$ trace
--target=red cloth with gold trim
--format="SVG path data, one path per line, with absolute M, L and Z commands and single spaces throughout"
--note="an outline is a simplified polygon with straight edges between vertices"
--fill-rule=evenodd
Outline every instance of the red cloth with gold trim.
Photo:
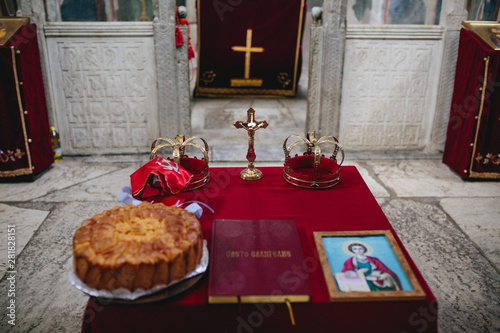
M 249 95 L 260 96 L 281 97 L 286 96 L 291 97 L 296 95 L 301 68 L 301 42 L 306 10 L 305 0 L 244 0 L 236 1 L 208 0 L 198 0 L 198 26 L 199 30 L 198 47 L 198 72 L 195 96 L 216 97 Z
M 48 168 L 54 161 L 50 135 L 49 122 L 42 74 L 40 62 L 40 56 L 37 35 L 37 28 L 35 24 L 29 24 L 21 29 L 6 45 L 0 48 L 0 179 L 20 180 L 35 180 L 34 175 L 38 174 Z
M 462 28 L 460 35 L 460 39 L 452 100 L 446 140 L 443 156 L 443 162 L 456 172 L 464 179 L 500 179 L 500 88 L 500 51 L 493 50 L 470 32 Z
M 161 196 L 165 196 L 179 193 L 187 186 L 193 175 L 185 169 L 174 162 L 168 159 L 161 157 L 156 157 L 148 162 L 136 171 L 130 176 L 132 192 L 133 197 L 139 200 L 144 200 L 150 198 Z

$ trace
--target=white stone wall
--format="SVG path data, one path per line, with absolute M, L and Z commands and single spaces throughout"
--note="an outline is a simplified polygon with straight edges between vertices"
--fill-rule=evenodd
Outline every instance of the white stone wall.
M 60 133 L 64 154 L 106 154 L 148 152 L 152 141 L 159 136 L 159 119 L 158 115 L 156 66 L 152 24 L 140 22 L 106 23 L 83 23 L 50 23 L 45 26 L 51 87 L 55 88 L 53 92 L 56 125 Z
M 428 144 L 430 132 L 435 110 L 436 94 L 441 63 L 442 37 L 443 29 L 439 27 L 393 26 L 357 26 L 347 30 L 343 81 L 339 140 L 347 150 L 393 150 L 424 149 Z

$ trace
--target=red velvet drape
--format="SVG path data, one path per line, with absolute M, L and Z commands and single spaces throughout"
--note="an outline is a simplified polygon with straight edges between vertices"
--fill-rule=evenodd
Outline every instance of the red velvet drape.
M 0 120 L 1 131 L 0 140 L 0 150 L 18 152 L 19 159 L 15 157 L 4 163 L 5 155 L 1 155 L 3 159 L 0 165 L 0 170 L 4 177 L 39 173 L 47 168 L 54 162 L 50 136 L 49 122 L 42 74 L 41 69 L 39 48 L 37 38 L 37 28 L 35 24 L 30 24 L 23 28 L 15 38 L 6 46 L 0 48 L 2 74 L 0 79 L 1 83 L 0 101 L 1 105 Z M 19 95 L 18 99 L 14 70 L 17 72 Z M 15 53 L 15 60 L 11 60 L 12 49 Z M 18 100 L 21 101 L 21 112 Z M 12 67 L 14 61 L 16 66 Z M 22 125 L 24 119 L 24 128 Z M 20 171 L 30 169 L 29 171 Z
M 452 101 L 443 161 L 463 178 L 500 178 L 500 77 L 499 73 L 500 51 L 491 50 L 469 31 L 462 29 L 460 33 L 460 40 Z M 486 64 L 488 65 L 485 73 Z

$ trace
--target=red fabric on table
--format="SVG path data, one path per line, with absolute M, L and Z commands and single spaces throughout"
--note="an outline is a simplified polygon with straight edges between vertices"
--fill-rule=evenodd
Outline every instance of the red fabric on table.
M 446 140 L 443 158 L 443 162 L 465 179 L 471 177 L 471 172 L 482 173 L 496 173 L 496 178 L 500 178 L 500 137 L 500 89 L 498 89 L 500 57 L 500 51 L 494 51 L 483 43 L 469 31 L 462 29 L 460 33 L 460 41 L 456 69 L 455 80 Z M 488 85 L 485 92 L 485 97 L 479 130 L 477 131 L 477 124 L 481 103 L 483 81 L 485 77 L 485 57 L 489 57 L 489 65 L 487 75 Z M 477 139 L 475 146 L 475 156 L 472 156 L 473 152 L 476 133 Z M 488 154 L 491 154 L 487 162 L 485 159 Z M 483 158 L 477 161 L 478 154 Z M 493 163 L 492 159 L 496 160 L 497 164 Z
M 179 193 L 181 191 L 188 185 L 188 182 L 194 177 L 191 173 L 176 163 L 166 158 L 160 157 L 156 157 L 146 163 L 132 174 L 130 175 L 132 194 L 135 199 L 144 200 L 154 197 L 163 195 L 166 196 Z
M 372 331 L 397 332 L 406 331 L 437 332 L 437 305 L 432 293 L 398 238 L 384 214 L 355 167 L 342 167 L 340 183 L 336 187 L 322 190 L 302 189 L 286 183 L 283 177 L 283 168 L 275 167 L 259 168 L 265 176 L 260 181 L 244 181 L 239 178 L 240 168 L 211 168 L 211 180 L 206 186 L 196 191 L 178 194 L 187 200 L 200 200 L 214 209 L 215 213 L 205 212 L 201 219 L 204 237 L 210 243 L 212 220 L 217 219 L 291 219 L 295 221 L 304 252 L 304 266 L 293 268 L 297 277 L 309 276 L 313 293 L 310 303 L 293 303 L 293 309 L 297 325 L 291 327 L 287 307 L 283 304 L 241 304 L 241 311 L 237 304 L 207 304 L 208 274 L 192 289 L 172 299 L 143 305 L 126 305 L 104 304 L 100 301 L 89 300 L 83 322 L 83 332 L 130 332 L 141 331 L 154 332 L 158 331 L 181 332 L 222 332 L 239 331 L 288 332 L 359 331 L 363 329 Z M 346 230 L 391 230 L 427 295 L 426 300 L 393 302 L 330 302 L 321 267 L 317 256 L 313 238 L 313 231 L 341 231 Z

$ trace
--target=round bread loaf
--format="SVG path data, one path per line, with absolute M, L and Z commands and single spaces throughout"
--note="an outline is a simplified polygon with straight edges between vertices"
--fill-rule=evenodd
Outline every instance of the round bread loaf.
M 173 281 L 181 279 L 190 272 L 200 263 L 203 252 L 203 240 L 200 222 L 194 214 L 176 206 L 167 206 L 161 203 L 155 204 L 144 202 L 136 206 L 128 203 L 124 208 L 118 206 L 87 219 L 75 233 L 73 240 L 73 261 L 75 273 L 79 279 L 90 287 L 96 289 L 114 290 L 120 288 L 125 288 L 132 291 L 136 289 L 149 289 L 153 286 L 167 284 Z

